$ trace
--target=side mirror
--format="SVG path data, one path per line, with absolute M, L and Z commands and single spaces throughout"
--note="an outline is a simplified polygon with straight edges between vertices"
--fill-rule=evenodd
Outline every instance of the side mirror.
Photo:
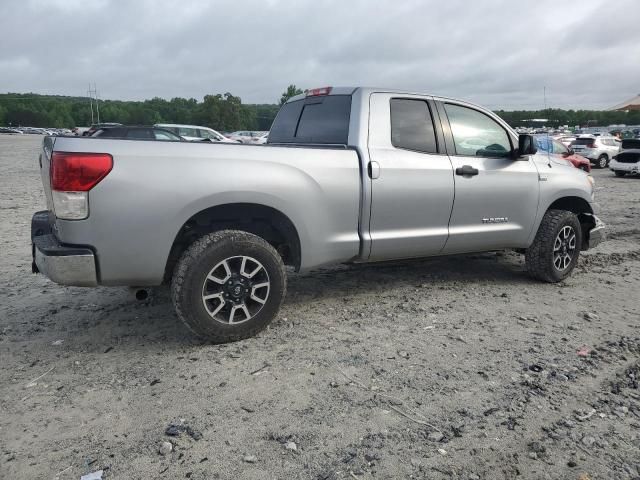
M 519 134 L 519 140 L 518 149 L 516 153 L 516 157 L 519 157 L 536 154 L 537 150 L 533 136 L 528 134 Z

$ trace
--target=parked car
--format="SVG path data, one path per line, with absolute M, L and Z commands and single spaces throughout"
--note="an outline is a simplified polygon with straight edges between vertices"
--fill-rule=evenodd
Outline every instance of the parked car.
M 263 132 L 260 136 L 256 137 L 255 141 L 252 143 L 259 144 L 266 144 L 268 140 L 269 132 Z
M 567 147 L 570 147 L 571 143 L 576 140 L 576 136 L 566 135 L 559 135 L 561 136 L 553 137 Z
M 11 134 L 22 134 L 24 133 L 20 130 L 16 128 L 8 127 L 0 127 L 0 133 Z
M 576 153 L 588 159 L 598 168 L 606 168 L 609 164 L 610 160 L 619 152 L 619 144 L 614 137 L 591 134 L 581 135 L 574 141 L 570 144 L 571 149 Z
M 628 174 L 636 175 L 640 174 L 640 139 L 624 139 L 621 143 L 621 150 L 611 161 L 609 167 L 618 177 L 622 177 Z
M 32 218 L 33 269 L 61 284 L 94 287 L 98 285 L 147 287 L 168 282 L 178 317 L 196 334 L 212 342 L 231 342 L 252 336 L 266 327 L 277 314 L 286 291 L 286 265 L 297 271 L 308 271 L 326 264 L 359 263 L 507 249 L 524 253 L 528 274 L 541 281 L 558 282 L 571 275 L 581 251 L 602 242 L 605 228 L 595 215 L 593 179 L 567 163 L 536 155 L 535 140 L 529 135 L 518 135 L 492 111 L 460 100 L 384 89 L 324 87 L 290 98 L 277 113 L 266 146 L 223 144 L 214 146 L 185 142 L 168 145 L 152 141 L 129 142 L 68 137 L 45 137 L 39 163 L 48 207 Z
M 536 141 L 536 145 L 538 149 L 538 153 L 543 153 L 555 155 L 557 158 L 565 160 L 569 162 L 574 166 L 588 173 L 591 172 L 591 164 L 589 160 L 574 152 L 559 141 L 552 138 L 547 135 L 534 135 Z
M 154 127 L 162 128 L 170 131 L 189 141 L 202 141 L 219 142 L 234 143 L 234 141 L 228 138 L 219 132 L 207 127 L 191 125 L 171 124 L 155 124 Z
M 92 136 L 94 132 L 95 132 L 99 129 L 107 127 L 121 126 L 123 124 L 119 123 L 111 122 L 105 122 L 107 123 L 103 123 L 93 124 L 86 130 L 82 132 L 82 136 Z
M 229 138 L 241 142 L 239 143 L 252 144 L 257 143 L 257 138 L 261 136 L 266 132 L 254 131 L 236 131 L 229 134 Z
M 92 134 L 92 137 L 125 139 L 146 140 L 177 141 L 185 141 L 179 136 L 168 130 L 154 127 L 138 126 L 118 126 L 116 127 L 104 127 L 99 129 Z

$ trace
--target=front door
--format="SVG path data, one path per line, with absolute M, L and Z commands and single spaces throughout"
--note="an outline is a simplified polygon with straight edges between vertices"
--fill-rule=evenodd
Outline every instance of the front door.
M 433 126 L 437 115 L 434 102 L 425 97 L 384 93 L 373 93 L 370 99 L 369 140 L 368 146 L 370 162 L 368 174 L 371 178 L 371 209 L 369 230 L 371 238 L 371 249 L 369 261 L 437 255 L 445 245 L 448 234 L 448 225 L 454 198 L 454 182 L 451 162 L 445 151 L 442 133 Z
M 441 116 L 454 173 L 455 189 L 455 199 L 449 225 L 449 236 L 443 254 L 491 250 L 493 249 L 526 247 L 537 212 L 539 196 L 539 181 L 537 169 L 531 157 L 513 158 L 515 137 L 509 134 L 504 126 L 493 117 L 470 106 L 449 102 L 439 102 L 438 106 Z

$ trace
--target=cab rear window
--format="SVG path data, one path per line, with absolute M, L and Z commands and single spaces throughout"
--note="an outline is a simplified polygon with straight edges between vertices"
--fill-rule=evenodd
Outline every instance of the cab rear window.
M 351 95 L 329 95 L 310 97 L 285 104 L 280 110 L 271 129 L 267 143 L 325 144 L 347 144 L 348 139 L 351 104 Z

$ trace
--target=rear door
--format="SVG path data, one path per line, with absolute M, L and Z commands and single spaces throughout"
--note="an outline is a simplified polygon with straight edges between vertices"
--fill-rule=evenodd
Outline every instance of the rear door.
M 426 97 L 385 93 L 373 93 L 370 98 L 369 138 L 368 145 L 370 161 L 368 173 L 372 180 L 370 226 L 371 245 L 370 260 L 380 260 L 426 256 L 438 254 L 445 245 L 448 234 L 448 224 L 454 197 L 454 185 L 452 164 L 444 149 L 442 133 L 436 127 L 437 113 L 431 99 Z
M 513 159 L 512 154 L 516 140 L 499 121 L 481 110 L 469 105 L 449 101 L 437 103 L 453 168 L 455 185 L 455 199 L 449 224 L 449 237 L 443 253 L 458 253 L 526 246 L 537 213 L 539 194 L 539 179 L 537 169 L 532 158 Z

